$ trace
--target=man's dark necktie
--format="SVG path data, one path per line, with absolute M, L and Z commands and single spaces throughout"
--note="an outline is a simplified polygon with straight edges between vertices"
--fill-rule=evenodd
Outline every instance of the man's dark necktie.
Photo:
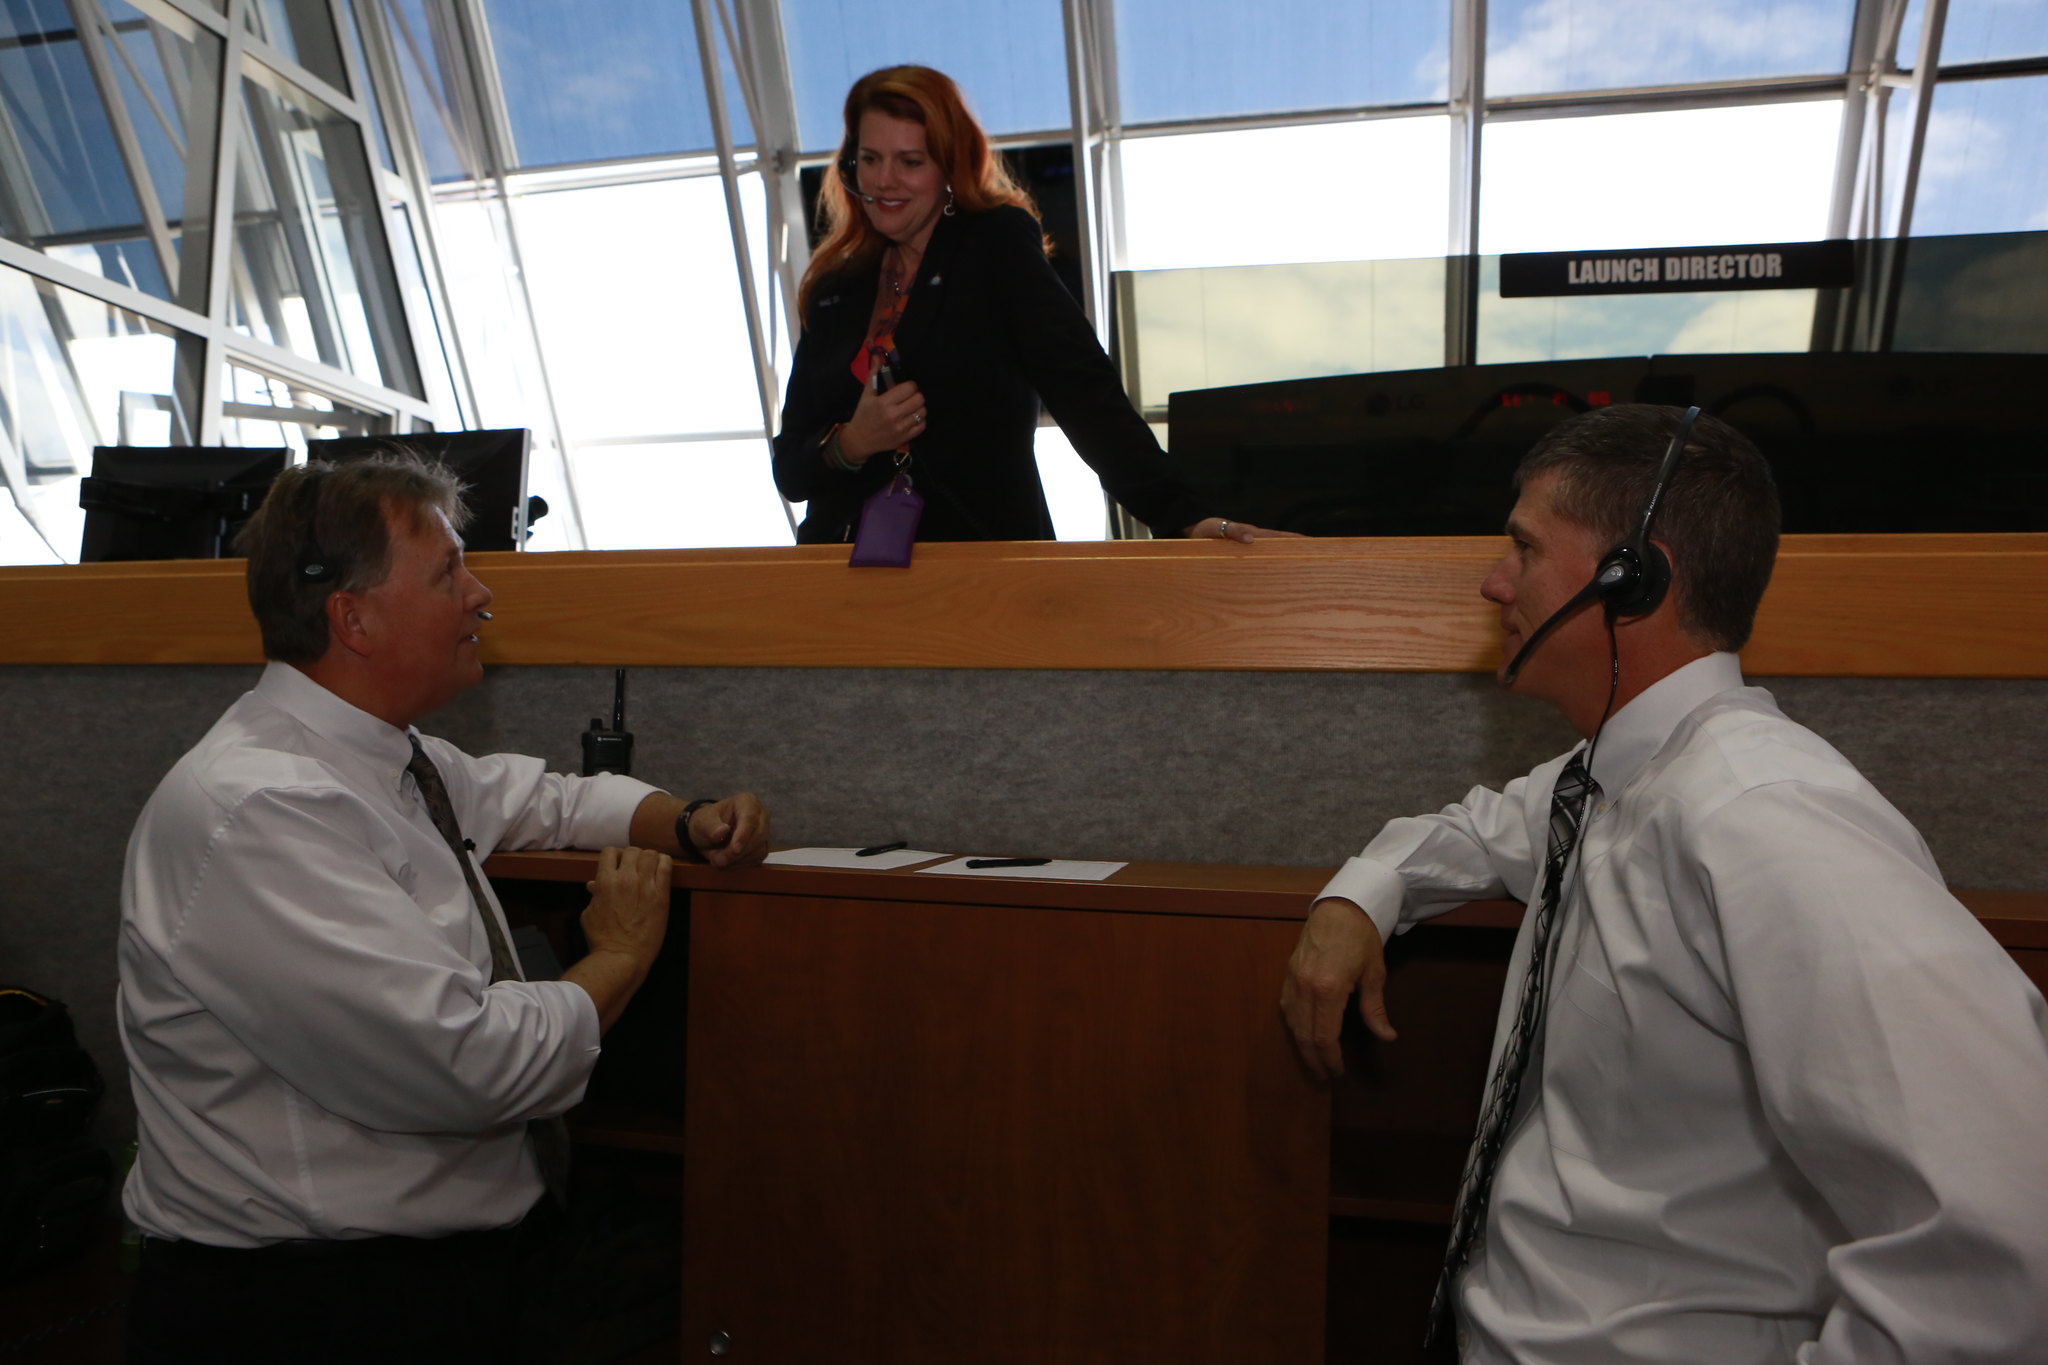
M 458 862 L 487 935 L 491 959 L 490 983 L 524 979 L 516 958 L 483 891 L 459 829 L 449 795 L 439 771 L 414 734 L 409 736 L 414 754 L 406 769 L 414 778 L 429 816 Z M 561 1117 L 529 1121 L 528 1130 L 548 1193 L 566 1207 L 570 1147 L 566 1126 Z
M 1521 1084 L 1537 1046 L 1544 1015 L 1548 980 L 1547 953 L 1558 910 L 1565 870 L 1578 843 L 1588 803 L 1599 789 L 1588 773 L 1583 750 L 1573 756 L 1562 771 L 1553 790 L 1549 823 L 1550 835 L 1542 893 L 1531 926 L 1531 953 L 1513 1026 L 1504 1045 L 1489 1086 L 1478 1129 L 1461 1178 L 1448 1248 L 1431 1307 L 1425 1346 L 1433 1345 L 1451 1320 L 1453 1287 L 1485 1222 L 1494 1177 L 1516 1109 Z

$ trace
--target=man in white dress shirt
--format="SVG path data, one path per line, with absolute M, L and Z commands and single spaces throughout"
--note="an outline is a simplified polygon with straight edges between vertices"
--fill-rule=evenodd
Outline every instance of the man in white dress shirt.
M 1653 610 L 1608 624 L 1598 604 L 1565 618 L 1530 654 L 1511 686 L 1554 703 L 1590 745 L 1594 791 L 1552 924 L 1546 1003 L 1477 1235 L 1449 1285 L 1463 1361 L 1556 1365 L 1885 1365 L 2048 1361 L 2048 1008 L 2010 959 L 1950 894 L 1916 830 L 1837 752 L 1742 681 L 1737 661 L 1775 557 L 1779 510 L 1766 465 L 1746 438 L 1703 417 L 1677 466 L 1652 537 L 1672 563 L 1672 589 Z M 1466 900 L 1507 895 L 1533 902 L 1542 883 L 1554 788 L 1571 755 L 1561 755 L 1498 792 L 1478 787 L 1438 814 L 1391 821 L 1317 898 L 1283 983 L 1283 1014 L 1310 1069 L 1328 1077 L 1342 1072 L 1339 1027 L 1351 992 L 1371 1033 L 1394 1040 L 1383 999 L 1385 941 Z M 1508 551 L 1481 589 L 1499 609 L 1506 665 L 1640 520 L 1677 412 L 1625 404 L 1563 423 L 1522 461 Z M 1494 1051 L 1501 1056 L 1530 966 L 1532 927 L 1525 921 L 1512 961 Z
M 411 727 L 481 678 L 477 632 L 492 596 L 462 561 L 460 486 L 440 470 L 400 456 L 287 471 L 244 532 L 250 596 L 270 662 L 258 682 L 171 771 L 146 805 L 129 843 L 123 894 L 118 1014 L 138 1112 L 139 1153 L 123 1194 L 128 1215 L 147 1238 L 130 1316 L 130 1359 L 148 1361 L 483 1359 L 520 1345 L 514 1267 L 534 1237 L 546 1163 L 563 1154 L 557 1117 L 579 1101 L 606 1032 L 643 981 L 666 932 L 671 853 L 725 866 L 757 862 L 767 852 L 768 817 L 751 794 L 689 804 L 628 777 L 550 775 L 540 760 L 504 754 L 475 759 Z M 582 925 L 589 951 L 556 981 L 521 980 L 480 863 L 494 848 L 603 847 Z M 445 833 L 429 808 L 430 786 L 444 787 L 454 822 Z

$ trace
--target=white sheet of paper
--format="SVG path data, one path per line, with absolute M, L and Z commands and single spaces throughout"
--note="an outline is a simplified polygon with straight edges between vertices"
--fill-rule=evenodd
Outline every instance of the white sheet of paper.
M 968 857 L 960 857 L 939 865 L 919 869 L 920 873 L 990 877 L 1010 877 L 1101 881 L 1128 865 L 1124 862 L 1055 859 L 1039 866 L 975 868 L 967 867 Z M 972 855 L 976 858 L 1004 855 Z
M 942 853 L 905 849 L 863 857 L 853 848 L 821 848 L 814 847 L 776 851 L 766 856 L 765 864 L 776 865 L 877 870 L 897 869 L 949 856 Z

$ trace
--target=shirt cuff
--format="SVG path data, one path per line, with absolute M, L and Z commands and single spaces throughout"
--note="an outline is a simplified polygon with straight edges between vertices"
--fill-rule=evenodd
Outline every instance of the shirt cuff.
M 1357 906 L 1372 920 L 1384 943 L 1389 942 L 1401 928 L 1401 910 L 1406 897 L 1406 884 L 1398 872 L 1382 863 L 1358 857 L 1351 857 L 1318 894 L 1317 899 L 1334 898 L 1345 900 Z
M 629 844 L 633 814 L 645 798 L 662 790 L 633 777 L 606 773 L 581 780 L 589 784 L 579 796 L 569 842 L 572 847 L 592 849 Z

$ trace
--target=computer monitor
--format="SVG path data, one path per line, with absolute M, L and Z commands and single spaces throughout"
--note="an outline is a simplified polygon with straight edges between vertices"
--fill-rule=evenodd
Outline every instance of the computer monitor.
M 545 513 L 546 503 L 525 493 L 531 438 L 528 429 L 495 430 L 349 437 L 309 441 L 308 458 L 341 463 L 400 448 L 447 467 L 470 488 L 467 498 L 472 514 L 464 545 L 471 551 L 523 549 L 532 522 Z
M 80 562 L 207 558 L 233 554 L 233 538 L 291 457 L 286 448 L 101 446 L 94 449 L 92 473 L 81 481 L 79 503 L 86 510 L 79 554 Z

